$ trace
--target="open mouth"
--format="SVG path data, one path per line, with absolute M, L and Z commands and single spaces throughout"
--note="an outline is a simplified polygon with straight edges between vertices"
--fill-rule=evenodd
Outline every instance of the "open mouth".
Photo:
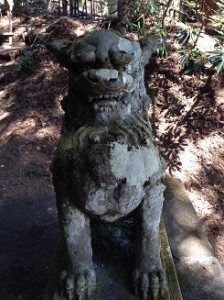
M 88 103 L 96 102 L 101 101 L 119 101 L 120 99 L 123 95 L 123 93 L 122 92 L 118 92 L 116 93 L 111 93 L 105 94 L 93 95 L 88 97 Z
M 118 101 L 122 98 L 123 94 L 122 92 L 117 92 L 115 93 L 101 94 L 89 96 L 88 99 L 88 103 L 91 104 L 95 112 L 108 112 L 112 111 L 115 107 Z

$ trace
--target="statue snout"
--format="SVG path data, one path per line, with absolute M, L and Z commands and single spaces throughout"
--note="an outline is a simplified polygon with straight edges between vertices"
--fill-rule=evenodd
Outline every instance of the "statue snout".
M 86 75 L 87 79 L 91 82 L 96 83 L 105 83 L 112 82 L 116 83 L 118 81 L 119 75 L 117 70 L 111 69 L 92 69 L 88 71 L 87 70 Z

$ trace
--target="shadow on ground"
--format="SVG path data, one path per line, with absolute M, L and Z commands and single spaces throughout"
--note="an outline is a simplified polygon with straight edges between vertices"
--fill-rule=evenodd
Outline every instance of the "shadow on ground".
M 14 300 L 18 299 L 27 300 L 40 300 L 43 296 L 43 290 L 45 285 L 49 267 L 52 263 L 52 259 L 58 246 L 59 238 L 59 232 L 54 197 L 49 197 L 49 195 L 41 195 L 41 191 L 37 191 L 38 197 L 26 195 L 22 198 L 18 198 L 16 194 L 14 199 L 10 201 L 5 201 L 0 203 L 0 238 L 1 242 L 0 253 L 0 263 L 1 267 L 0 274 L 0 300 Z

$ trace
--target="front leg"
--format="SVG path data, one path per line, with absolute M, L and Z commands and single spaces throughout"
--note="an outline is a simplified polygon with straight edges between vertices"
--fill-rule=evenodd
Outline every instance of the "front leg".
M 160 255 L 160 248 L 161 246 L 159 234 L 159 227 L 163 204 L 163 197 L 164 185 L 160 184 L 149 188 L 143 201 L 139 207 L 136 216 L 136 242 L 137 248 L 136 267 L 134 271 L 133 276 L 135 291 L 135 295 L 144 300 L 148 299 L 150 294 L 150 299 L 157 300 L 164 294 L 166 287 L 166 283 L 165 274 L 162 265 Z
M 95 288 L 96 282 L 96 278 L 95 271 L 93 266 L 92 257 L 91 235 L 90 226 L 90 221 L 87 215 L 83 213 L 70 203 L 72 203 L 69 198 L 64 197 L 64 198 L 57 199 L 60 224 L 61 226 L 64 243 L 66 262 L 60 276 L 60 281 L 59 292 L 61 299 L 66 299 L 71 300 L 76 299 L 80 300 L 90 296 L 90 295 Z

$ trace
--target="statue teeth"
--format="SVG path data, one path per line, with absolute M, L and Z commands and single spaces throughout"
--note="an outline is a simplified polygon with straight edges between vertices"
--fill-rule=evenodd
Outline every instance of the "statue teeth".
M 88 99 L 88 103 L 91 103 L 93 101 L 94 97 L 93 96 L 89 96 Z
M 102 107 L 101 110 L 102 111 L 107 113 L 111 111 L 111 107 Z
M 99 108 L 97 104 L 95 102 L 94 106 L 94 110 L 98 110 L 98 108 Z
M 108 100 L 110 99 L 111 101 L 114 100 L 118 100 L 123 94 L 122 92 L 118 92 L 116 93 L 106 94 L 102 94 L 93 96 L 89 96 L 88 99 L 88 103 L 91 103 L 95 101 L 99 101 L 103 99 Z

